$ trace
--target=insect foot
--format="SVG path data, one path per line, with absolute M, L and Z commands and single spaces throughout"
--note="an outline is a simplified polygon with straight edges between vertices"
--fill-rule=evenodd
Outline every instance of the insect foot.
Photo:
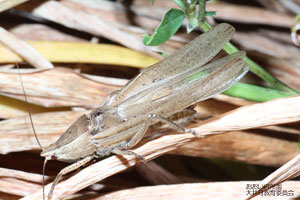
M 185 128 L 185 130 L 184 128 L 185 132 L 189 132 L 195 135 L 196 137 L 201 138 L 205 138 L 205 136 L 198 132 L 191 129 Z

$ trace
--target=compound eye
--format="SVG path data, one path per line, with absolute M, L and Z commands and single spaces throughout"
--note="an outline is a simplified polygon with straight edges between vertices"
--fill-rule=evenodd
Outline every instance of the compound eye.
M 57 160 L 57 156 L 53 155 L 51 155 L 51 160 Z

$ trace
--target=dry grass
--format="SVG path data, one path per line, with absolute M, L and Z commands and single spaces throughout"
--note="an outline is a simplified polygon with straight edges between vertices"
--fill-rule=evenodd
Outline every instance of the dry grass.
M 157 57 L 153 50 L 171 53 L 199 34 L 195 32 L 187 35 L 182 31 L 160 47 L 145 47 L 141 42 L 142 33 L 151 33 L 167 9 L 176 5 L 169 1 L 156 1 L 152 7 L 149 0 L 134 1 L 130 7 L 124 7 L 121 3 L 106 1 L 80 1 L 76 0 L 42 1 L 31 0 L 15 8 L 25 11 L 70 28 L 69 30 L 47 24 L 28 24 L 18 18 L 13 18 L 9 22 L 0 17 L 2 27 L 0 31 L 1 53 L 15 61 L 8 61 L 4 56 L 0 56 L 0 95 L 0 107 L 1 111 L 0 134 L 0 199 L 42 199 L 41 167 L 42 161 L 37 152 L 39 148 L 34 137 L 26 110 L 18 72 L 12 65 L 22 57 L 24 61 L 37 69 L 25 69 L 21 63 L 21 71 L 27 96 L 33 111 L 33 121 L 41 143 L 46 146 L 53 142 L 82 114 L 99 105 L 108 94 L 124 85 L 128 79 L 139 71 L 129 67 L 143 66 L 157 59 L 138 53 L 126 51 L 132 59 L 125 59 L 125 51 L 112 47 L 106 50 L 115 56 L 120 56 L 120 60 L 112 61 L 106 56 L 98 60 L 91 59 L 95 54 L 86 46 L 77 43 L 92 44 L 108 40 L 140 52 Z M 278 99 L 263 103 L 257 103 L 220 95 L 215 98 L 198 103 L 195 109 L 200 115 L 193 113 L 182 121 L 204 135 L 205 139 L 197 139 L 191 134 L 177 134 L 164 127 L 150 129 L 148 135 L 134 150 L 146 159 L 148 163 L 142 164 L 132 156 L 111 156 L 88 166 L 60 182 L 55 189 L 54 198 L 61 199 L 65 197 L 77 199 L 229 199 L 237 198 L 242 199 L 253 197 L 247 193 L 247 184 L 282 184 L 282 189 L 294 191 L 293 199 L 300 196 L 299 181 L 287 181 L 300 175 L 300 159 L 297 144 L 297 136 L 300 132 L 300 96 Z M 300 89 L 300 50 L 292 44 L 289 31 L 293 18 L 290 8 L 278 1 L 257 1 L 253 5 L 228 3 L 208 4 L 208 10 L 217 10 L 216 19 L 233 23 L 237 30 L 233 41 L 284 83 L 296 89 Z M 55 45 L 46 48 L 44 41 L 70 42 L 76 53 L 76 48 L 85 48 L 83 52 L 87 52 L 86 62 L 71 52 L 66 61 L 55 55 Z M 55 162 L 47 167 L 46 192 L 50 189 L 52 179 L 65 164 Z M 245 81 L 260 84 L 259 80 L 252 76 L 246 76 Z M 244 163 L 243 168 L 237 163 L 233 163 L 227 168 L 228 163 L 220 158 Z M 29 44 L 35 44 L 40 53 L 32 48 Z M 262 172 L 265 179 L 254 177 Z M 78 29 L 91 35 L 78 33 Z M 54 69 L 49 61 L 54 61 Z M 207 177 L 200 172 L 208 172 Z M 161 159 L 152 160 L 164 155 Z

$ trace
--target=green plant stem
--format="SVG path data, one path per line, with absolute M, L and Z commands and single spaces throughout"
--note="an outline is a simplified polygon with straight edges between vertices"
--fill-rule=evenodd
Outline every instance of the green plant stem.
M 203 22 L 205 20 L 206 10 L 206 0 L 199 0 L 199 4 L 198 17 L 198 23 L 201 22 Z
M 246 57 L 245 60 L 245 62 L 249 64 L 250 68 L 250 71 L 258 76 L 264 80 L 269 83 L 275 88 L 282 91 L 286 92 L 291 95 L 295 95 L 299 94 L 298 92 L 290 88 L 279 80 L 274 77 L 260 66 L 252 60 L 250 58 Z M 229 42 L 224 46 L 223 50 L 227 52 L 229 54 L 231 54 L 239 51 L 234 45 Z M 212 28 L 207 22 L 203 21 L 202 23 L 199 23 L 200 28 L 204 30 L 204 32 L 206 32 L 212 29 Z
M 281 98 L 290 96 L 288 93 L 284 92 L 274 89 L 267 88 L 250 84 L 242 83 L 239 82 L 237 83 L 227 90 L 222 93 L 230 96 L 242 98 L 248 100 L 259 102 L 263 102 L 279 98 Z

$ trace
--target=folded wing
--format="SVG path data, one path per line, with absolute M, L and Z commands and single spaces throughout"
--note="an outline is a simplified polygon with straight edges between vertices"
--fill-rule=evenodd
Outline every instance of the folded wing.
M 162 85 L 172 79 L 179 74 L 183 74 L 197 68 L 201 67 L 215 56 L 232 37 L 235 31 L 233 27 L 228 24 L 224 23 L 217 26 L 210 31 L 202 34 L 201 36 L 197 37 L 175 53 L 171 55 L 167 58 L 145 69 L 139 74 L 124 86 L 121 90 L 116 93 L 103 104 L 108 106 L 112 106 L 128 101 L 127 103 L 132 102 L 129 98 L 134 98 L 134 96 L 140 96 L 139 93 L 145 93 L 148 89 L 148 91 L 161 86 Z

